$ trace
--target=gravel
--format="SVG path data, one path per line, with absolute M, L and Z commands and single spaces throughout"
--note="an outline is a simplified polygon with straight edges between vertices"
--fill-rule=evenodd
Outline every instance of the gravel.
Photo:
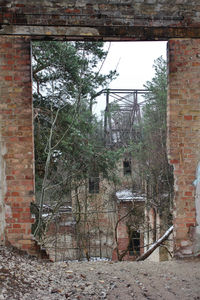
M 104 299 L 114 300 L 119 299 L 126 300 L 139 299 L 137 300 L 150 299 L 154 300 L 158 299 L 173 300 L 181 299 L 196 300 L 200 299 L 200 260 L 180 261 L 174 261 L 155 263 L 147 260 L 143 262 L 114 262 L 108 261 L 86 262 L 60 262 L 54 263 L 47 261 L 40 261 L 27 255 L 21 254 L 10 248 L 0 247 L 0 300 L 8 299 L 11 300 L 37 300 L 61 299 L 76 300 L 83 299 L 87 300 Z

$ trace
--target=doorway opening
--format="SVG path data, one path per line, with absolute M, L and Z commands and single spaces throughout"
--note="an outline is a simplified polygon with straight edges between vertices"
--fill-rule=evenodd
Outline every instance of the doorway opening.
M 156 230 L 158 236 L 165 232 L 171 224 L 173 189 L 173 178 L 172 171 L 167 162 L 166 149 L 166 97 L 167 93 L 166 60 L 154 51 L 154 69 L 150 60 L 151 71 L 146 78 L 147 67 L 138 69 L 134 65 L 127 67 L 125 79 L 119 80 L 121 70 L 126 62 L 122 51 L 118 57 L 113 68 L 108 61 L 112 49 L 123 43 L 112 43 L 71 41 L 73 42 L 33 42 L 33 83 L 36 177 L 36 203 L 32 208 L 36 221 L 33 227 L 33 233 L 53 260 L 84 259 L 102 258 L 123 260 L 132 257 L 130 244 L 138 256 L 151 245 L 152 232 Z M 146 55 L 141 58 L 146 43 L 127 43 L 126 48 L 140 47 L 140 61 L 146 61 Z M 129 228 L 135 232 L 142 232 L 143 243 L 137 244 L 138 236 L 129 242 Z M 154 229 L 150 213 L 153 206 L 159 216 Z M 113 86 L 117 80 L 118 90 L 113 93 Z M 159 43 L 157 49 L 159 53 L 159 46 L 164 49 L 166 44 Z M 133 60 L 134 53 L 132 49 L 129 61 Z M 126 80 L 127 72 L 130 80 Z

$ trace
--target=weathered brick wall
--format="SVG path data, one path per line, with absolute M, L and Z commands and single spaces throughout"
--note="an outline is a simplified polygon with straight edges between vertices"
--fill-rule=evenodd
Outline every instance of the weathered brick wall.
M 181 40 L 175 39 L 168 42 L 169 74 L 168 105 L 168 149 L 170 163 L 174 165 L 175 188 L 175 198 L 174 202 L 175 206 L 174 213 L 175 239 L 175 253 L 178 255 L 190 255 L 200 253 L 200 245 L 196 244 L 195 232 L 196 220 L 195 197 L 195 188 L 193 184 L 195 177 L 195 173 L 197 165 L 200 160 L 200 39 L 185 39 Z
M 32 244 L 30 240 L 31 235 L 31 225 L 32 221 L 30 213 L 30 203 L 33 199 L 34 190 L 33 161 L 33 145 L 32 122 L 32 97 L 31 74 L 30 45 L 30 40 L 26 38 L 0 37 L 0 133 L 0 163 L 1 171 L 0 208 L 1 224 L 2 226 L 1 237 L 14 246 L 26 250 L 30 248 Z M 4 225 L 6 225 L 5 231 L 4 229 Z
M 144 209 L 144 202 L 139 203 L 139 202 L 130 201 L 124 200 L 126 201 L 121 201 L 117 203 L 117 218 L 119 222 L 117 228 L 117 240 L 118 242 L 112 253 L 112 260 L 116 261 L 119 259 L 117 253 L 117 246 L 120 255 L 125 251 L 127 251 L 122 260 L 126 261 L 133 261 L 137 259 L 136 255 L 131 255 L 128 249 L 130 240 L 127 223 L 131 224 L 130 223 L 130 215 L 128 215 L 127 214 L 134 208 L 135 213 L 135 217 L 131 220 L 133 221 L 134 219 L 134 225 L 136 229 L 140 231 L 140 254 L 141 256 L 144 252 L 144 234 L 142 226 L 142 224 L 144 221 L 143 219 L 139 220 L 141 221 L 140 225 L 138 222 L 137 215 L 142 217 Z M 123 220 L 123 218 L 126 214 L 127 216 Z M 141 231 L 140 229 L 141 226 Z
M 173 37 L 200 37 L 200 5 L 199 0 L 192 0 L 188 1 L 184 0 L 110 0 L 77 0 L 36 0 L 32 1 L 24 0 L 2 0 L 0 3 L 0 34 L 14 34 L 31 35 L 34 37 L 58 38 L 58 36 L 63 37 L 76 37 L 81 36 L 85 38 L 94 37 L 102 39 L 110 39 L 121 38 L 145 40 L 166 39 Z

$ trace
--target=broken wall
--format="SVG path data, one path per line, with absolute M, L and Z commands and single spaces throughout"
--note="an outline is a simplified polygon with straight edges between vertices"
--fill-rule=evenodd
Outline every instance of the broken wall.
M 30 229 L 32 223 L 29 206 L 33 196 L 34 187 L 32 121 L 30 40 L 63 40 L 67 39 L 114 40 L 169 40 L 169 62 L 168 135 L 169 161 L 174 165 L 175 187 L 175 215 L 174 220 L 176 253 L 181 256 L 199 254 L 199 246 L 195 234 L 196 219 L 195 190 L 191 183 L 194 179 L 196 167 L 199 160 L 199 144 L 200 138 L 199 127 L 199 100 L 200 96 L 199 81 L 200 9 L 199 0 L 186 1 L 182 0 L 117 0 L 113 1 L 101 0 L 94 1 L 90 0 L 48 0 L 37 0 L 33 1 L 21 0 L 2 0 L 0 4 L 0 86 L 1 138 L 1 165 L 5 166 L 5 170 L 1 174 L 1 199 L 1 228 L 3 228 L 6 220 L 6 230 L 1 229 L 9 242 L 22 249 L 28 249 L 32 243 Z M 8 214 L 5 218 L 4 208 L 6 204 L 8 208 Z
M 8 243 L 21 249 L 26 250 L 30 249 L 33 245 L 31 234 L 31 225 L 33 221 L 30 214 L 30 204 L 34 199 L 34 182 L 33 159 L 33 151 L 32 100 L 31 64 L 30 55 L 30 38 L 4 37 L 0 37 L 0 44 L 0 121 L 1 119 L 0 128 L 0 164 L 1 170 L 0 181 L 1 185 L 0 192 L 0 204 L 1 208 L 0 212 L 1 218 L 1 234 L 3 233 L 2 239 Z M 4 227 L 6 222 L 6 229 Z
M 195 237 L 195 228 L 197 224 L 196 216 L 195 197 L 195 187 L 193 183 L 195 179 L 197 165 L 200 159 L 200 69 L 200 39 L 187 39 L 179 40 L 175 39 L 168 42 L 168 58 L 169 72 L 168 77 L 169 81 L 168 98 L 168 155 L 169 161 L 174 167 L 175 191 L 174 206 L 174 221 L 175 253 L 179 256 L 196 255 L 200 254 L 200 244 Z
M 72 202 L 68 213 L 56 211 L 49 224 L 43 244 L 51 260 L 81 260 L 92 257 L 111 258 L 114 245 L 114 229 L 116 221 L 116 211 L 115 202 L 113 198 L 114 189 L 114 185 L 100 176 L 99 192 L 89 193 L 88 180 L 81 182 L 79 187 L 75 190 L 71 190 L 71 196 Z M 43 220 L 47 222 L 48 218 Z

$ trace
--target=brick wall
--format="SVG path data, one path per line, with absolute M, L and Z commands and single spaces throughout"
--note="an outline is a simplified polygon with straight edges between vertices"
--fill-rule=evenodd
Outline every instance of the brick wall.
M 43 38 L 44 36 L 48 39 L 54 38 L 77 37 L 81 36 L 87 39 L 92 36 L 97 38 L 112 39 L 119 38 L 128 39 L 151 40 L 160 39 L 164 40 L 174 37 L 200 37 L 200 7 L 199 0 L 173 0 L 114 0 L 110 1 L 106 0 L 47 0 L 36 0 L 32 1 L 22 0 L 5 0 L 0 2 L 0 34 L 15 34 L 30 35 L 36 38 Z
M 117 217 L 119 222 L 117 228 L 117 240 L 118 242 L 112 254 L 112 260 L 116 261 L 119 259 L 117 253 L 117 248 L 118 246 L 119 256 L 120 254 L 121 256 L 124 251 L 127 253 L 123 256 L 122 260 L 127 261 L 132 261 L 136 260 L 137 256 L 131 254 L 128 249 L 130 240 L 127 223 L 128 224 L 132 224 L 135 228 L 135 230 L 139 230 L 140 232 L 140 254 L 141 256 L 144 252 L 144 235 L 142 225 L 144 221 L 142 216 L 144 209 L 144 202 L 139 203 L 133 201 L 129 201 L 125 200 L 126 201 L 122 201 L 118 202 L 117 207 Z M 135 213 L 133 218 L 131 220 L 131 215 L 127 214 L 134 208 Z M 138 218 L 140 215 L 141 217 L 140 222 Z M 141 226 L 141 231 L 140 229 Z
M 194 247 L 196 252 L 200 251 L 200 245 L 195 245 L 195 239 L 194 235 L 196 223 L 195 194 L 195 188 L 193 185 L 197 165 L 200 158 L 200 39 L 185 39 L 181 40 L 176 39 L 169 41 L 168 46 L 169 71 L 168 108 L 168 145 L 169 161 L 174 167 L 175 187 L 174 214 L 175 236 L 175 251 L 176 255 L 190 255 L 194 254 Z
M 10 37 L 0 37 L 0 133 L 0 155 L 1 175 L 1 186 L 0 193 L 1 198 L 0 205 L 1 223 L 7 226 L 1 233 L 1 238 L 12 244 L 12 245 L 24 250 L 28 250 L 32 246 L 31 237 L 31 225 L 32 221 L 30 213 L 30 203 L 33 199 L 34 191 L 33 160 L 32 105 L 31 67 L 30 52 L 30 40 L 26 38 Z

